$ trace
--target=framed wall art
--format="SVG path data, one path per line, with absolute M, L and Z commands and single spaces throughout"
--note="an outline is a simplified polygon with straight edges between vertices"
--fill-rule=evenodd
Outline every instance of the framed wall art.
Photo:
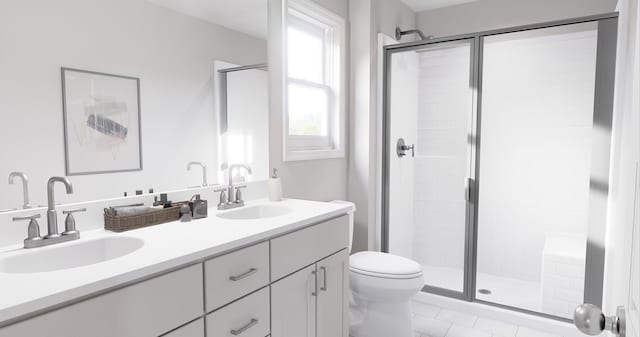
M 62 85 L 65 153 L 66 159 L 66 173 L 69 176 L 121 172 L 142 170 L 140 84 L 138 78 L 67 68 L 62 68 Z

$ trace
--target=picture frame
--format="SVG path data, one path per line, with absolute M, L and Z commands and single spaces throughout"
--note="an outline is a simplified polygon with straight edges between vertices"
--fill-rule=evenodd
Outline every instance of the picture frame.
M 67 176 L 139 171 L 143 170 L 142 157 L 141 109 L 140 98 L 140 78 L 63 67 L 61 67 L 65 162 L 65 168 Z

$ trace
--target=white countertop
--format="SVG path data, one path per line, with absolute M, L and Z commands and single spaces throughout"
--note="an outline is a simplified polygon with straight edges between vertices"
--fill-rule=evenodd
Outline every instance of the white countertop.
M 145 243 L 143 247 L 133 253 L 101 263 L 69 269 L 41 273 L 21 274 L 0 273 L 0 327 L 27 315 L 141 279 L 194 262 L 293 231 L 351 211 L 351 205 L 288 199 L 273 204 L 289 207 L 293 211 L 284 215 L 270 218 L 251 220 L 229 220 L 216 217 L 216 208 L 210 208 L 208 218 L 195 220 L 186 223 L 174 222 L 131 231 L 123 233 L 114 233 L 103 230 L 94 230 L 81 233 L 81 239 L 47 247 L 30 250 L 22 249 L 22 245 L 0 248 L 0 258 L 18 254 L 28 254 L 35 250 L 42 251 L 108 236 L 122 236 L 142 239 Z M 247 206 L 273 203 L 266 200 L 247 201 Z M 77 226 L 82 232 L 82 222 Z

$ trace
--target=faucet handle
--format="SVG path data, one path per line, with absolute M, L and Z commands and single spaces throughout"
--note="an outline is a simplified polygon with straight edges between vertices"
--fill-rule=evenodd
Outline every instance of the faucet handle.
M 242 185 L 238 186 L 235 186 L 236 190 L 235 195 L 235 202 L 238 203 L 243 203 L 242 194 L 241 189 L 243 189 L 247 187 L 246 185 Z
M 88 210 L 85 208 L 78 208 L 80 209 L 64 210 L 62 213 L 66 215 L 67 215 L 80 212 L 85 212 Z
M 40 213 L 29 216 L 17 217 L 12 218 L 13 221 L 20 221 L 29 220 L 28 229 L 28 235 L 26 240 L 25 238 L 25 242 L 30 241 L 41 240 L 40 232 L 40 228 L 37 219 L 41 217 Z
M 222 187 L 214 188 L 214 192 L 220 192 L 218 207 L 219 206 L 226 204 L 227 202 L 226 192 L 227 188 L 225 185 L 224 187 Z
M 39 214 L 35 214 L 30 216 L 14 217 L 11 219 L 14 221 L 30 220 L 34 220 L 39 218 L 42 216 Z
M 80 208 L 78 209 L 66 210 L 62 213 L 67 215 L 65 222 L 65 231 L 61 234 L 64 235 L 68 235 L 77 234 L 78 232 L 76 228 L 76 222 L 74 217 L 73 214 L 79 212 L 86 212 L 86 208 Z

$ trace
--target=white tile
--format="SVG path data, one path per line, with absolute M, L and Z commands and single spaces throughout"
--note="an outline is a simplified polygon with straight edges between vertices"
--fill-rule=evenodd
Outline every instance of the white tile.
M 516 325 L 506 323 L 499 321 L 483 318 L 478 318 L 473 328 L 480 330 L 490 333 L 494 335 L 499 335 L 505 337 L 515 337 L 516 333 L 517 327 Z
M 482 331 L 467 327 L 457 326 L 459 325 L 453 325 L 449 330 L 446 337 L 492 337 L 492 334 Z
M 419 316 L 414 316 L 414 330 L 419 333 L 432 337 L 444 337 L 448 331 L 451 326 L 450 322 Z
M 522 327 L 518 327 L 517 336 L 518 337 L 560 337 L 560 336 L 534 330 L 528 328 Z
M 446 309 L 442 309 L 435 318 L 441 320 L 447 321 L 459 326 L 468 327 L 473 327 L 478 317 L 475 316 L 451 310 Z
M 423 303 L 417 302 L 413 302 L 412 305 L 412 309 L 414 314 L 429 318 L 433 318 L 437 315 L 440 310 L 440 308 L 435 306 Z

